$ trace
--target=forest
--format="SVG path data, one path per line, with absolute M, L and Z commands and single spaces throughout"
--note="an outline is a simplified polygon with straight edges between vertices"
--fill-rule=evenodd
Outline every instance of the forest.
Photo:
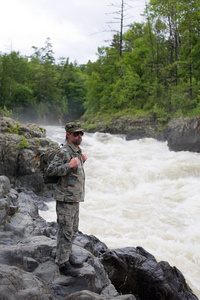
M 79 65 L 75 62 L 71 63 L 69 58 L 55 59 L 51 39 L 47 38 L 44 47 L 39 48 L 32 46 L 33 52 L 32 56 L 23 56 L 18 52 L 11 52 L 7 54 L 0 52 L 0 115 L 12 116 L 21 120 L 49 124 L 61 124 L 67 121 L 78 120 L 83 116 L 110 115 L 120 113 L 142 114 L 151 113 L 159 122 L 165 122 L 176 116 L 192 116 L 200 114 L 200 0 L 150 0 L 144 11 L 144 21 L 140 23 L 130 23 L 126 30 L 123 24 L 124 19 L 125 1 L 121 1 L 120 29 L 113 36 L 109 46 L 97 48 L 98 57 L 95 62 L 88 61 L 86 65 Z

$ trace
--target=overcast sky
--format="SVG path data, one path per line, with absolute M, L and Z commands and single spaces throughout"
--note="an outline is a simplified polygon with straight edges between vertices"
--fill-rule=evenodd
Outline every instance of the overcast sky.
M 46 40 L 49 36 L 55 58 L 64 57 L 69 57 L 70 62 L 76 61 L 80 64 L 88 63 L 88 60 L 95 61 L 97 58 L 96 53 L 98 47 L 107 46 L 110 44 L 104 40 L 111 40 L 113 35 L 109 30 L 109 25 L 112 30 L 120 28 L 120 24 L 110 24 L 108 23 L 114 21 L 113 17 L 119 16 L 113 12 L 119 11 L 121 0 L 1 0 L 0 7 L 0 53 L 9 53 L 12 51 L 19 51 L 21 55 L 30 55 L 34 53 L 32 46 L 35 46 L 39 48 L 44 47 Z M 143 18 L 139 15 L 144 11 L 146 0 L 125 0 L 133 7 L 126 12 L 127 18 L 125 23 L 142 22 Z M 118 8 L 112 6 L 112 4 L 118 5 Z

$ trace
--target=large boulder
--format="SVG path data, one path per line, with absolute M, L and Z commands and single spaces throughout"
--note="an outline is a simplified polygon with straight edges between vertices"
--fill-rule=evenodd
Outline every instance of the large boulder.
M 43 176 L 40 170 L 40 158 L 41 154 L 45 152 L 49 149 L 57 149 L 58 144 L 52 141 L 46 137 L 46 130 L 42 128 L 37 125 L 31 124 L 22 125 L 10 118 L 2 117 L 0 119 L 0 175 L 6 175 L 15 186 L 23 186 L 27 188 L 31 189 L 35 191 L 41 191 L 44 187 L 44 183 Z
M 195 117 L 191 118 L 179 117 L 181 118 L 176 118 L 171 121 L 167 126 L 164 131 L 164 135 L 166 140 L 167 140 L 169 149 L 175 151 L 183 151 L 200 152 L 200 117 Z
M 101 255 L 101 261 L 110 279 L 120 294 L 125 294 L 130 293 L 138 296 L 138 299 L 159 300 L 198 300 L 190 288 L 186 283 L 183 275 L 176 267 L 172 267 L 165 261 L 157 262 L 153 255 L 149 253 L 144 249 L 140 247 L 135 248 L 131 247 L 121 249 L 111 250 L 104 251 L 106 252 Z
M 128 140 L 146 138 L 150 137 L 154 137 L 154 139 L 157 135 L 158 124 L 157 124 L 152 116 L 148 115 L 142 116 L 144 115 L 136 115 L 131 117 L 127 116 L 122 116 L 111 119 L 113 120 L 108 124 L 106 124 L 105 128 L 106 132 L 108 132 L 112 134 L 125 134 L 127 139 Z

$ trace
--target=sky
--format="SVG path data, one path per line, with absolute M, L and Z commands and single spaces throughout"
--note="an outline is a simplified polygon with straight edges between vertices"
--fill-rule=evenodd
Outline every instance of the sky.
M 9 53 L 12 51 L 19 51 L 21 55 L 28 56 L 34 53 L 32 46 L 39 48 L 44 47 L 48 37 L 52 45 L 52 50 L 56 59 L 61 57 L 68 58 L 70 62 L 76 62 L 79 64 L 84 64 L 91 60 L 92 62 L 97 60 L 98 56 L 96 55 L 98 47 L 108 46 L 112 39 L 114 33 L 113 30 L 120 30 L 119 16 L 116 12 L 120 11 L 121 0 L 1 0 L 0 7 L 0 53 Z M 125 0 L 132 8 L 128 10 L 124 13 L 125 17 L 125 25 L 137 22 L 141 22 L 145 19 L 140 15 L 144 10 L 147 0 Z

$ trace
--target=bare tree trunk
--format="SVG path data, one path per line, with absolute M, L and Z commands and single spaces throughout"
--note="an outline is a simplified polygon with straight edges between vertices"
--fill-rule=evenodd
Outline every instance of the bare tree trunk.
M 192 53 L 191 55 L 192 51 L 192 32 L 191 19 L 189 25 L 188 31 L 189 29 L 189 73 L 190 89 L 189 87 L 190 100 L 193 100 L 193 86 L 192 81 L 193 73 L 192 69 L 193 71 L 192 64 Z
M 120 26 L 121 24 L 120 29 L 120 41 L 119 56 L 121 59 L 122 55 L 122 51 L 123 35 L 123 27 L 124 11 L 124 0 L 122 0 L 121 7 L 121 15 Z

